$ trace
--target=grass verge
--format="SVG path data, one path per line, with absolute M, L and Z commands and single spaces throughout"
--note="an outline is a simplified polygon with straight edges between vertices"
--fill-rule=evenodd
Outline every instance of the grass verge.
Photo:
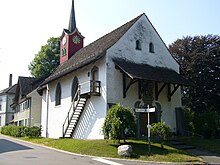
M 117 153 L 117 147 L 120 145 L 113 142 L 114 141 L 96 140 L 88 140 L 66 139 L 57 139 L 39 138 L 35 138 L 21 137 L 23 138 L 19 138 L 19 139 L 39 144 L 47 146 L 54 148 L 63 150 L 75 153 L 86 155 L 98 156 L 105 157 L 120 158 Z M 181 150 L 176 149 L 166 145 L 165 144 L 164 149 L 160 149 L 160 144 L 156 143 L 151 143 L 151 154 L 148 154 L 148 144 L 146 141 L 134 140 L 128 140 L 126 144 L 128 144 L 132 146 L 134 153 L 131 159 L 148 161 L 167 162 L 198 162 L 202 161 L 200 158 L 193 156 L 188 153 Z

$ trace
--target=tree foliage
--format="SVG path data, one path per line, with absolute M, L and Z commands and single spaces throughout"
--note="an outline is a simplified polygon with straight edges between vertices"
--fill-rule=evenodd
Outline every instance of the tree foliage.
M 152 136 L 155 136 L 159 138 L 161 144 L 161 148 L 163 148 L 164 142 L 171 134 L 171 131 L 169 126 L 164 123 L 166 122 L 161 121 L 157 123 L 153 123 L 151 127 L 151 130 Z
M 135 136 L 136 132 L 136 126 L 134 113 L 133 113 L 131 108 L 125 107 L 119 104 L 115 105 L 113 105 L 109 110 L 106 116 L 105 121 L 103 127 L 103 131 L 105 139 L 109 139 L 118 140 L 124 139 L 124 142 L 126 138 Z
M 32 76 L 36 77 L 36 78 L 48 75 L 52 73 L 59 64 L 60 50 L 60 38 L 55 38 L 51 37 L 53 38 L 48 39 L 47 44 L 41 47 L 41 50 L 36 54 L 34 59 L 33 60 L 29 65 L 28 68 L 30 71 Z
M 193 82 L 195 86 L 184 88 L 183 93 L 183 103 L 187 106 L 193 111 L 201 113 L 209 111 L 220 111 L 220 51 L 220 36 L 216 35 L 207 35 L 203 36 L 193 36 L 195 37 L 187 36 L 177 40 L 168 47 L 170 51 L 181 66 L 180 71 L 183 76 L 187 79 Z

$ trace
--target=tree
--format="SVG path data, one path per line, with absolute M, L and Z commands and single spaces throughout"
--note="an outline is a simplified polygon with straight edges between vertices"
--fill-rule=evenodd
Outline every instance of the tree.
M 220 36 L 216 35 L 206 35 L 204 36 L 200 36 L 190 37 L 192 36 L 183 37 L 183 39 L 178 39 L 173 43 L 169 47 L 170 52 L 181 66 L 180 71 L 183 76 L 194 83 L 194 85 L 183 89 L 183 103 L 187 106 L 192 110 L 198 113 L 201 113 L 209 111 L 215 111 L 220 113 L 220 52 Z
M 131 137 L 135 136 L 136 132 L 136 126 L 134 113 L 133 113 L 131 108 L 125 107 L 119 104 L 115 105 L 113 105 L 109 110 L 105 119 L 105 121 L 103 127 L 103 131 L 105 139 L 109 139 L 118 140 L 124 139 L 124 143 L 126 138 L 131 136 Z
M 171 135 L 171 131 L 169 126 L 164 123 L 166 122 L 161 121 L 157 123 L 153 123 L 151 127 L 151 131 L 152 135 L 158 137 L 160 141 L 161 145 L 162 150 L 163 148 L 164 142 L 167 138 L 168 137 Z
M 29 65 L 28 68 L 30 71 L 32 76 L 36 77 L 36 78 L 48 75 L 52 73 L 56 68 L 59 64 L 60 50 L 60 38 L 55 38 L 51 37 L 53 38 L 48 39 L 47 44 L 41 47 L 41 50 L 36 54 L 34 59 L 33 60 Z

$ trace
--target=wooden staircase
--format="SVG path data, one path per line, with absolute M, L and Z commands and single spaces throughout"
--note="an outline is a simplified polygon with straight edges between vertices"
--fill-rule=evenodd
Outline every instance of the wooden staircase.
M 72 138 L 73 136 L 73 134 L 79 121 L 86 104 L 87 100 L 92 96 L 100 96 L 101 94 L 101 82 L 99 81 L 92 80 L 84 83 L 80 84 L 79 85 L 72 102 L 66 118 L 63 125 L 63 133 L 62 138 Z
M 87 100 L 87 98 L 80 97 L 77 102 L 75 106 L 73 105 L 71 106 L 70 111 L 69 111 L 65 121 L 63 125 L 63 138 L 71 138 L 73 135 L 75 129 L 80 118 L 86 104 Z M 74 105 L 74 102 L 73 103 Z M 71 110 L 72 109 L 74 110 Z

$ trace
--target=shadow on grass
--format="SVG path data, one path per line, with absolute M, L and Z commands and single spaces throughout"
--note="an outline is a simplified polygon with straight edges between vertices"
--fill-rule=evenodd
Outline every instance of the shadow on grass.
M 137 158 L 137 159 L 141 157 L 142 156 L 160 155 L 177 154 L 184 154 L 190 156 L 192 156 L 193 155 L 189 153 L 175 148 L 171 145 L 169 143 L 165 144 L 163 149 L 161 148 L 159 143 L 157 143 L 151 142 L 150 149 L 150 154 L 149 151 L 149 147 L 147 142 L 145 141 L 141 141 L 139 140 L 135 141 L 131 140 L 133 141 L 128 141 L 124 143 L 118 143 L 108 144 L 110 145 L 116 148 L 117 148 L 121 145 L 131 145 L 133 150 L 133 154 L 131 158 Z

